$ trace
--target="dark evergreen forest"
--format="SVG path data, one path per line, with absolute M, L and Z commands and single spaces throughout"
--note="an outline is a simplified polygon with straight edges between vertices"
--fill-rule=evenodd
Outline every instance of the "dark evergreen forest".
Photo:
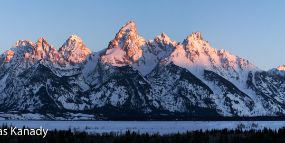
M 226 129 L 222 130 L 196 131 L 166 135 L 152 134 L 140 134 L 133 132 L 128 131 L 124 133 L 116 134 L 118 133 L 98 134 L 89 134 L 85 132 L 72 132 L 71 130 L 65 131 L 49 131 L 47 137 L 43 139 L 41 136 L 0 136 L 0 142 L 3 143 L 58 143 L 285 143 L 285 127 L 278 130 L 273 130 L 264 128 L 266 129 L 260 130 L 254 130 L 244 131 L 240 129 L 232 130 L 228 130 Z

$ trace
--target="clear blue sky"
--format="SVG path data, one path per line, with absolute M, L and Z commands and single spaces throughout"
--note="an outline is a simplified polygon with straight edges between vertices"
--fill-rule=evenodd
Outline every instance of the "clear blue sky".
M 108 43 L 115 35 L 119 28 L 128 21 L 132 19 L 136 21 L 140 35 L 147 39 L 151 39 L 162 32 L 166 32 L 173 40 L 182 41 L 188 35 L 195 31 L 199 31 L 203 33 L 203 37 L 210 42 L 212 46 L 218 49 L 225 49 L 236 55 L 248 59 L 262 69 L 266 70 L 280 65 L 285 64 L 285 2 L 280 0 L 273 1 L 249 0 L 240 0 L 236 1 L 222 0 L 122 0 L 27 0 L 2 0 L 0 6 L 0 52 L 7 50 L 19 39 L 27 39 L 35 41 L 40 37 L 45 37 L 52 44 L 58 48 L 62 45 L 67 38 L 72 34 L 76 34 L 81 37 L 89 48 L 95 51 L 106 48 Z

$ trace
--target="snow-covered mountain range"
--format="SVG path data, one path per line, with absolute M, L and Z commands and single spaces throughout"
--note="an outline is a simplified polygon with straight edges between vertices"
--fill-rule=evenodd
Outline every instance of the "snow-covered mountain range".
M 127 117 L 176 116 L 182 115 L 199 117 L 216 116 L 234 116 L 239 117 L 244 116 L 248 117 L 259 116 L 276 116 L 285 115 L 285 66 L 281 66 L 268 71 L 263 71 L 245 59 L 234 55 L 225 50 L 219 50 L 211 47 L 210 43 L 203 39 L 202 34 L 198 32 L 192 33 L 182 42 L 174 41 L 164 33 L 157 36 L 152 40 L 147 40 L 139 35 L 134 21 L 130 21 L 120 29 L 113 40 L 111 40 L 107 48 L 99 52 L 93 52 L 87 48 L 81 39 L 75 35 L 70 36 L 66 42 L 58 50 L 49 44 L 46 39 L 41 38 L 35 43 L 25 40 L 17 41 L 15 45 L 0 56 L 0 117 L 7 119 L 94 119 L 102 118 L 108 119 Z

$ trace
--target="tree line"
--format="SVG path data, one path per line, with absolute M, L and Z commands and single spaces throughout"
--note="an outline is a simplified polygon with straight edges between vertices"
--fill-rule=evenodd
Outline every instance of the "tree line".
M 167 135 L 153 134 L 143 133 L 139 133 L 128 131 L 124 133 L 115 133 L 93 134 L 89 134 L 86 132 L 74 132 L 70 130 L 62 131 L 55 130 L 48 133 L 47 137 L 43 138 L 39 136 L 13 136 L 9 135 L 5 136 L 0 136 L 0 142 L 7 143 L 21 143 L 25 142 L 34 143 L 256 143 L 254 142 L 263 143 L 285 143 L 285 128 L 274 130 L 265 128 L 261 130 L 244 130 L 240 129 L 230 130 L 226 129 L 220 130 L 209 130 L 203 131 L 201 130 L 182 133 L 171 134 Z M 4 125 L 2 128 L 6 128 Z

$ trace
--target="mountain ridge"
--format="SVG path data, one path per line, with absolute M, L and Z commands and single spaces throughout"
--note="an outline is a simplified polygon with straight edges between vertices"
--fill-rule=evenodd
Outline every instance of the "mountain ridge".
M 234 117 L 275 116 L 285 115 L 285 79 L 282 66 L 265 72 L 261 70 L 247 60 L 234 55 L 223 49 L 219 50 L 212 47 L 209 42 L 204 40 L 200 32 L 194 32 L 185 38 L 183 42 L 174 41 L 163 32 L 152 40 L 146 40 L 138 34 L 135 21 L 131 21 L 124 25 L 110 42 L 107 48 L 98 52 L 92 52 L 77 35 L 71 35 L 58 50 L 49 44 L 46 39 L 40 38 L 34 43 L 27 40 L 20 40 L 16 42 L 15 46 L 1 55 L 0 63 L 0 108 L 0 117 L 5 119 L 14 117 L 18 119 L 24 118 L 73 119 L 84 119 L 115 118 L 122 115 L 126 117 L 136 116 L 140 117 L 163 116 L 182 116 L 205 117 L 209 116 Z

